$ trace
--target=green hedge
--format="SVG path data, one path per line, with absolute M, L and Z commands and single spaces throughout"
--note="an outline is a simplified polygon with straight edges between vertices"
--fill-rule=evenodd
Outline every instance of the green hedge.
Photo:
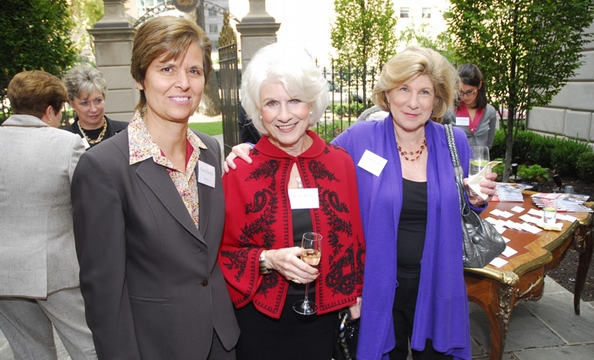
M 594 153 L 591 147 L 587 142 L 554 136 L 554 137 L 541 135 L 528 130 L 519 130 L 512 152 L 512 158 L 515 163 L 529 165 L 537 164 L 544 168 L 548 168 L 563 176 L 576 176 L 582 180 L 594 182 Z M 494 143 L 490 152 L 492 159 L 505 158 L 505 136 L 502 129 L 498 129 L 495 135 Z

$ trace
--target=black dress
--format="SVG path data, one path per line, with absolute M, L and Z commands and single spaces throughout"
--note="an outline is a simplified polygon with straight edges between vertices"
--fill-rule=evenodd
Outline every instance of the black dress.
M 295 313 L 292 308 L 293 303 L 304 298 L 305 285 L 297 284 L 290 282 L 290 286 L 280 319 L 274 319 L 257 311 L 252 303 L 235 311 L 241 332 L 236 351 L 237 360 L 331 360 L 334 340 L 334 332 L 338 317 L 337 312 L 320 315 L 305 316 Z M 301 237 L 304 232 L 312 231 L 311 220 L 309 210 L 293 210 L 294 246 L 301 246 Z M 309 300 L 315 300 L 315 282 L 310 284 Z

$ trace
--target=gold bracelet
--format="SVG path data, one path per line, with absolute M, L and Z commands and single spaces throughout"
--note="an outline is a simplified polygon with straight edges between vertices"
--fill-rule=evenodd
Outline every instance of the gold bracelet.
M 266 267 L 266 261 L 265 263 L 266 258 L 266 254 L 267 250 L 263 250 L 260 255 L 259 260 L 259 272 L 261 275 L 265 275 L 270 273 L 272 271 Z

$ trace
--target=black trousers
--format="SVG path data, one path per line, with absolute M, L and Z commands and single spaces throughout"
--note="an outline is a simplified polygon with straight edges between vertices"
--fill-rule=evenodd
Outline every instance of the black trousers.
M 393 318 L 396 342 L 396 347 L 390 354 L 390 360 L 406 360 L 409 352 L 409 344 L 414 324 L 414 316 L 416 307 L 420 278 L 402 278 L 398 277 L 399 286 L 396 290 L 395 298 L 393 308 Z M 413 360 L 451 360 L 453 356 L 449 356 L 434 350 L 432 340 L 427 338 L 424 350 L 420 351 L 412 350 Z

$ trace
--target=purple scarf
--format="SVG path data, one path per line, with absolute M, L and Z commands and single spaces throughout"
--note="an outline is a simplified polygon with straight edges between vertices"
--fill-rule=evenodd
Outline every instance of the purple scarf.
M 466 290 L 463 276 L 461 219 L 453 168 L 443 126 L 428 120 L 425 129 L 428 151 L 427 180 L 428 212 L 425 247 L 421 264 L 421 277 L 411 347 L 416 350 L 423 350 L 427 339 L 432 339 L 434 348 L 458 359 L 471 359 L 470 333 Z M 346 149 L 357 165 L 366 149 L 388 160 L 379 178 L 357 166 L 357 178 L 362 218 L 367 248 L 364 279 L 362 311 L 357 358 L 361 360 L 372 359 L 388 359 L 387 353 L 395 347 L 392 311 L 395 289 L 398 285 L 396 278 L 396 238 L 402 203 L 402 173 L 394 133 L 394 125 L 390 114 L 386 119 L 378 121 L 364 121 L 356 123 L 335 139 L 334 143 Z M 466 136 L 460 129 L 454 128 L 459 155 L 466 175 L 468 170 L 468 158 L 470 150 Z

